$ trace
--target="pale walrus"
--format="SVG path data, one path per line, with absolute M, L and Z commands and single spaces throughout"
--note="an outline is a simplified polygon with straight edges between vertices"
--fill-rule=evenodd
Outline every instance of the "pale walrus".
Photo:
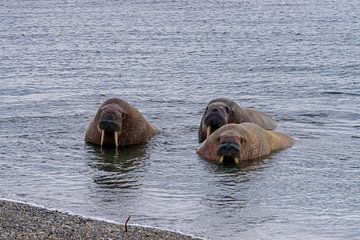
M 207 106 L 200 123 L 198 134 L 198 139 L 199 143 L 203 142 L 209 135 L 217 129 L 226 124 L 233 123 L 237 123 L 250 122 L 255 123 L 260 126 L 268 130 L 272 130 L 276 128 L 277 124 L 273 118 L 268 115 L 264 113 L 251 108 L 247 108 L 241 107 L 236 103 L 232 100 L 227 98 L 217 98 L 210 101 Z
M 94 118 L 90 123 L 86 133 L 85 140 L 86 142 L 102 146 L 114 146 L 116 147 L 128 145 L 134 145 L 145 144 L 153 136 L 157 134 L 159 130 L 150 124 L 142 115 L 138 110 L 122 99 L 117 98 L 113 98 L 105 101 L 99 108 Z
M 201 157 L 212 162 L 223 163 L 233 163 L 238 164 L 242 161 L 254 159 L 270 154 L 273 151 L 287 148 L 293 145 L 293 139 L 285 134 L 269 130 L 265 130 L 256 124 L 252 123 L 242 123 L 240 124 L 227 124 L 218 129 L 205 140 L 198 149 L 197 152 Z

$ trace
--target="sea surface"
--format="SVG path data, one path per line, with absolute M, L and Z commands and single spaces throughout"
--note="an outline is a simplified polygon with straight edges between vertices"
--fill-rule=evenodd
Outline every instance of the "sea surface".
M 248 0 L 207 1 L 203 0 L 68 0 L 1 0 L 0 8 L 0 197 L 30 203 L 77 214 L 123 223 L 130 214 L 130 223 L 178 231 L 207 239 L 360 239 L 360 2 L 356 0 Z M 277 130 L 293 137 L 296 141 L 293 147 L 241 166 L 219 166 L 203 160 L 196 154 L 198 125 L 209 100 L 222 96 L 228 97 L 245 107 L 252 107 L 272 115 L 278 122 Z M 101 103 L 111 97 L 123 98 L 138 109 L 149 121 L 163 131 L 147 145 L 122 148 L 117 152 L 86 145 L 83 138 L 87 127 Z

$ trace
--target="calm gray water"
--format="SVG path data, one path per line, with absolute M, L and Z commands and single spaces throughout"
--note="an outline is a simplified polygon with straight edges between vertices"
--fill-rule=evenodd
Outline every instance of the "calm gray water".
M 168 229 L 211 239 L 360 239 L 360 61 L 360 4 L 358 0 L 336 1 L 319 0 L 189 1 L 159 1 L 155 0 L 129 1 L 90 1 L 2 0 L 0 6 L 0 197 L 23 201 L 79 214 L 123 223 L 128 215 L 132 214 L 131 223 Z M 274 116 L 279 122 L 278 130 L 294 137 L 297 141 L 293 147 L 242 167 L 224 167 L 211 164 L 197 157 L 197 130 L 203 110 L 210 99 L 221 96 L 230 97 L 243 106 L 255 107 Z M 163 133 L 144 146 L 121 149 L 119 154 L 111 150 L 102 151 L 84 143 L 85 129 L 101 103 L 109 97 L 121 97 L 137 107 L 151 123 L 162 129 Z

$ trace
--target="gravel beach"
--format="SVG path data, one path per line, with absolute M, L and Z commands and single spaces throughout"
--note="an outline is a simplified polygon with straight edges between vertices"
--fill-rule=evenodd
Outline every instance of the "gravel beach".
M 165 239 L 181 240 L 200 239 L 174 232 L 153 228 L 134 226 L 129 226 L 126 233 L 124 224 L 117 224 L 83 217 L 46 209 L 22 203 L 4 200 L 0 200 L 0 239 L 89 239 L 126 239 L 133 240 L 152 239 L 156 240 Z

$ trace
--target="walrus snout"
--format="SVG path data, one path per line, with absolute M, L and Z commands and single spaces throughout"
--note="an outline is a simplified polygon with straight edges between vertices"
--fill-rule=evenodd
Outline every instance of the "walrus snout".
M 227 118 L 217 113 L 213 112 L 211 112 L 205 117 L 204 121 L 204 125 L 206 126 L 210 126 L 212 129 L 213 132 L 222 126 L 226 124 L 227 124 Z
M 121 133 L 122 129 L 122 122 L 113 115 L 109 114 L 104 117 L 100 120 L 98 125 L 98 129 L 101 135 L 100 136 L 100 144 L 102 147 L 104 143 L 104 139 L 112 139 L 114 140 L 111 140 L 115 142 L 115 146 L 118 147 L 119 145 L 119 137 Z
M 220 163 L 234 163 L 238 164 L 239 162 L 240 146 L 235 143 L 236 142 L 229 141 L 227 142 L 221 143 L 217 150 L 217 154 L 220 158 Z
M 99 122 L 99 128 L 100 130 L 104 130 L 106 132 L 117 132 L 121 131 L 121 126 L 118 121 L 114 120 L 104 119 Z

